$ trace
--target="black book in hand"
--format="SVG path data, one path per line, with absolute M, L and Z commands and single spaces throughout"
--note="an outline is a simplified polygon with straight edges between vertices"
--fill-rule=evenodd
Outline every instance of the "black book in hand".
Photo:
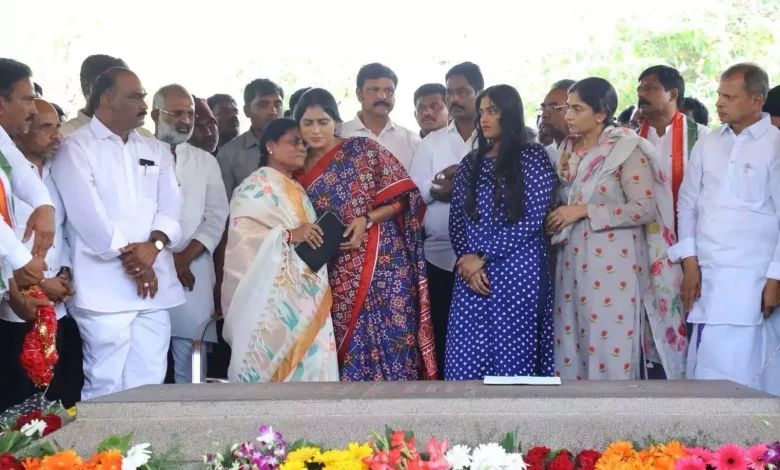
M 343 234 L 347 227 L 333 212 L 327 211 L 319 218 L 316 223 L 322 230 L 323 234 L 323 243 L 320 247 L 315 249 L 310 247 L 307 243 L 300 243 L 294 248 L 297 254 L 316 274 L 331 258 L 337 254 L 340 249 L 340 245 L 344 240 Z

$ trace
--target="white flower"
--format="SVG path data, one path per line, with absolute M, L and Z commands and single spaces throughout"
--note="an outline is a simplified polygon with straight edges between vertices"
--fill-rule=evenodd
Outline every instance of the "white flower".
M 506 454 L 505 450 L 499 445 L 495 443 L 490 443 L 488 444 L 482 444 L 473 451 L 472 456 L 472 464 L 470 468 L 472 470 L 504 470 L 503 466 Z
M 23 426 L 20 431 L 25 435 L 29 437 L 35 437 L 36 433 L 41 437 L 46 427 L 46 423 L 44 421 L 35 419 L 28 423 Z
M 471 450 L 468 446 L 462 445 L 455 445 L 445 454 L 445 458 L 453 470 L 465 470 L 471 466 L 471 455 L 470 457 Z
M 149 449 L 150 445 L 148 442 L 143 444 L 139 444 L 134 446 L 129 449 L 126 456 L 122 460 L 122 470 L 135 470 L 144 465 L 150 460 L 151 452 Z
M 513 453 L 511 454 L 507 454 L 504 459 L 504 468 L 507 470 L 527 470 L 527 465 L 524 461 L 522 454 L 518 453 Z

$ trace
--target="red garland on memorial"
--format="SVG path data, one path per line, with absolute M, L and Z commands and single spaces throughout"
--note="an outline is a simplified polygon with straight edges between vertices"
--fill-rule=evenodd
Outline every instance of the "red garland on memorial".
M 38 307 L 37 317 L 31 330 L 25 335 L 20 362 L 32 382 L 37 386 L 43 388 L 49 385 L 53 377 L 53 368 L 59 359 L 56 347 L 57 323 L 56 313 L 53 306 Z M 48 298 L 39 287 L 33 287 L 22 292 L 24 296 L 47 300 Z

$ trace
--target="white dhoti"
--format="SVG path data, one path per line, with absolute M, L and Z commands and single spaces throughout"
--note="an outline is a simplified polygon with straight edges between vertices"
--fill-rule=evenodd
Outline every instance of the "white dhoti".
M 687 375 L 688 379 L 705 380 L 729 380 L 776 395 L 780 395 L 780 310 L 779 310 L 756 326 L 727 325 L 693 324 L 693 334 L 688 352 Z
M 148 384 L 162 384 L 165 378 L 167 366 L 167 355 L 170 339 L 171 326 L 168 310 L 161 310 L 136 312 L 100 313 L 75 307 L 71 312 L 79 327 L 83 343 L 84 367 L 85 380 L 81 395 L 83 400 L 94 398 Z

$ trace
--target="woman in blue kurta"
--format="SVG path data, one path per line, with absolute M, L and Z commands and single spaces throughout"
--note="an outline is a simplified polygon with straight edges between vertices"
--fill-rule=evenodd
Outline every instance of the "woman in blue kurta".
M 548 268 L 548 255 L 543 232 L 543 221 L 550 201 L 555 175 L 547 153 L 541 145 L 528 141 L 524 123 L 522 102 L 516 90 L 508 85 L 499 85 L 487 89 L 477 99 L 479 114 L 477 125 L 478 148 L 464 158 L 456 173 L 450 213 L 450 236 L 458 261 L 458 272 L 450 314 L 446 348 L 445 375 L 446 380 L 472 380 L 491 375 L 510 376 L 551 376 L 553 372 L 553 339 L 552 292 Z

